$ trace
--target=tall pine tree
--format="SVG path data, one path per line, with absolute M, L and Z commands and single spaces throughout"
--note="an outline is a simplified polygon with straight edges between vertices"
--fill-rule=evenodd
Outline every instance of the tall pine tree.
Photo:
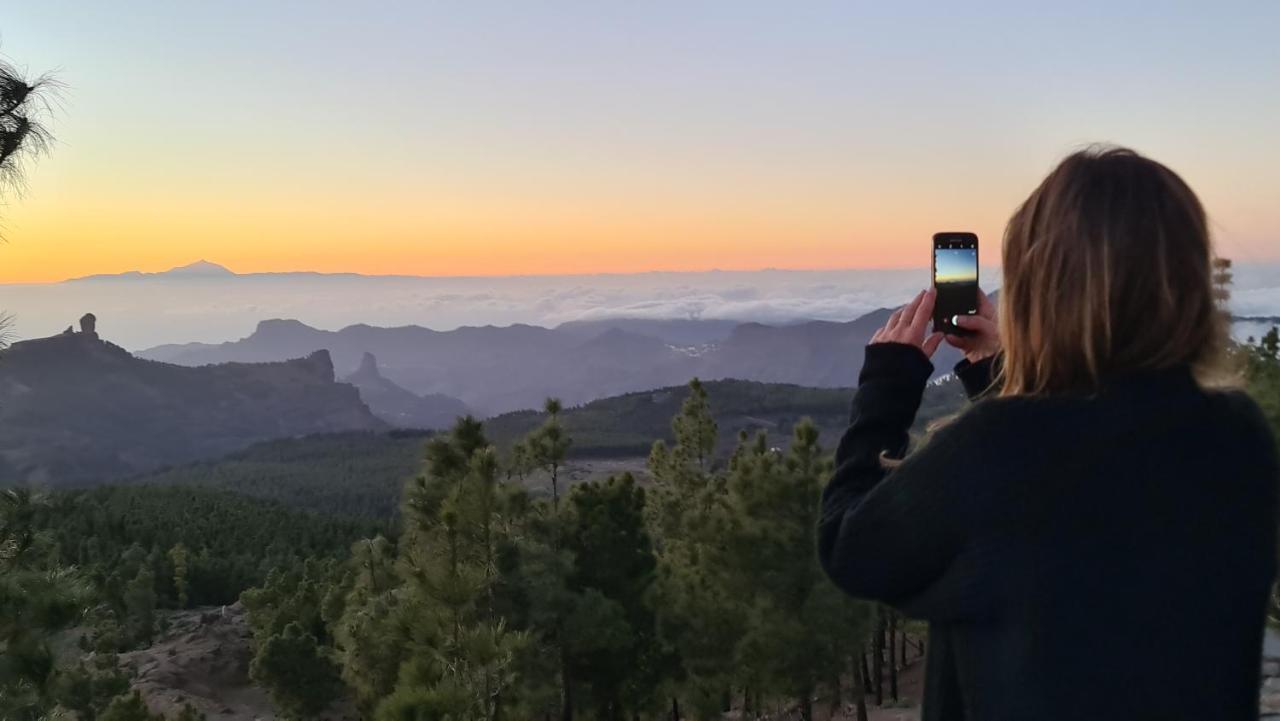
M 734 664 L 734 649 L 747 624 L 745 600 L 732 593 L 723 556 L 723 531 L 731 521 L 724 470 L 714 468 L 716 427 L 705 388 L 696 378 L 689 385 L 689 394 L 672 423 L 674 446 L 656 441 L 647 463 L 653 485 L 650 519 L 658 560 L 654 596 L 660 640 L 667 646 L 666 652 L 678 659 L 678 672 L 668 682 L 672 718 L 682 716 L 681 701 L 697 717 L 710 717 L 724 711 L 726 695 L 743 676 Z

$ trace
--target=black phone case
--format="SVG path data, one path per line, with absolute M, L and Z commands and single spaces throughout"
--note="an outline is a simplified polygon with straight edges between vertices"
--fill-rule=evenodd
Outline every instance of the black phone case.
M 931 245 L 931 281 L 936 289 L 937 267 L 937 251 L 940 241 L 961 241 L 966 242 L 965 248 L 970 243 L 976 254 L 978 247 L 978 239 L 976 234 L 968 232 L 942 232 L 934 234 Z M 950 321 L 950 315 L 944 315 L 938 312 L 946 309 L 936 308 L 933 319 L 933 331 L 958 336 L 968 336 L 973 335 L 972 331 L 956 326 Z M 975 279 L 972 308 L 976 312 L 978 305 L 977 289 L 980 283 L 979 268 L 975 261 L 974 275 Z

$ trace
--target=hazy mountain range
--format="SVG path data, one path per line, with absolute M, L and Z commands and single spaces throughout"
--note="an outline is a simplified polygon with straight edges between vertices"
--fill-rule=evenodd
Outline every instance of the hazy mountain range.
M 855 383 L 864 345 L 889 311 L 881 310 L 847 323 L 811 322 L 784 326 L 685 321 L 582 321 L 551 329 L 525 325 L 434 331 L 419 327 L 379 328 L 362 324 L 331 333 L 288 320 L 264 321 L 250 337 L 230 343 L 161 346 L 136 356 L 98 336 L 97 327 L 110 327 L 110 319 L 82 321 L 82 330 L 17 343 L 0 353 L 0 479 L 64 485 L 123 476 L 183 462 L 212 458 L 259 441 L 318 433 L 400 427 L 441 429 L 465 412 L 486 416 L 538 407 L 551 395 L 573 407 L 606 397 L 683 385 L 692 377 L 786 384 L 792 395 L 812 392 L 801 387 L 847 388 Z M 940 372 L 956 359 L 948 349 L 939 360 Z M 637 419 L 615 418 L 610 422 L 621 427 Z M 834 404 L 838 417 L 847 400 Z
M 890 312 L 882 308 L 850 322 L 813 321 L 776 327 L 757 323 L 726 324 L 720 321 L 586 320 L 552 328 L 527 325 L 468 327 L 442 332 L 416 326 L 391 328 L 357 325 L 334 331 L 319 330 L 295 320 L 263 320 L 252 334 L 238 341 L 216 344 L 161 345 L 138 353 L 141 358 L 192 366 L 230 362 L 267 362 L 303 356 L 326 349 L 339 371 L 366 363 L 365 354 L 376 356 L 377 371 L 383 379 L 416 395 L 452 396 L 482 416 L 538 406 L 549 395 L 573 405 L 612 395 L 680 384 L 695 376 L 708 380 L 730 378 L 818 387 L 847 387 L 855 384 L 862 359 L 862 349 Z M 948 347 L 936 359 L 940 372 L 946 372 L 959 356 Z
M 881 307 L 845 315 L 853 320 L 786 320 L 768 323 L 698 315 L 716 303 L 734 303 L 737 311 L 779 315 L 783 307 L 831 312 L 855 298 L 880 297 L 903 278 L 887 271 L 871 289 L 840 295 L 841 284 L 815 282 L 839 273 L 671 274 L 590 277 L 604 285 L 588 287 L 584 278 L 429 279 L 299 274 L 237 275 L 216 264 L 201 262 L 162 273 L 94 276 L 46 286 L 22 286 L 42 294 L 90 288 L 98 299 L 131 297 L 141 304 L 132 317 L 85 305 L 61 316 L 44 338 L 18 343 L 0 353 L 0 480 L 69 483 L 118 476 L 225 454 L 259 441 L 318 433 L 389 428 L 442 428 L 464 412 L 486 417 L 540 407 L 546 397 L 558 397 L 568 406 L 686 383 L 692 377 L 844 390 L 856 383 L 865 344 L 891 311 Z M 544 293 L 597 310 L 557 324 L 466 325 L 440 330 L 417 324 L 387 325 L 356 323 L 332 331 L 295 319 L 258 320 L 252 332 L 237 340 L 156 345 L 133 354 L 89 331 L 49 334 L 85 310 L 97 311 L 108 338 L 123 328 L 158 328 L 151 319 L 182 325 L 185 336 L 217 337 L 200 319 L 233 307 L 269 318 L 268 310 L 245 299 L 264 288 L 326 314 L 327 292 L 344 287 L 352 304 L 341 312 L 377 312 L 382 292 L 398 283 L 418 294 L 435 283 L 506 289 L 445 300 L 438 292 L 430 302 L 495 312 L 525 293 Z M 1275 317 L 1261 313 L 1237 323 L 1237 332 L 1260 333 Z M 939 374 L 948 371 L 959 355 L 945 345 L 934 361 Z M 705 303 L 692 317 L 668 317 L 675 302 Z M 556 315 L 565 306 L 535 304 L 532 315 Z M 837 303 L 812 300 L 825 289 Z M 297 294 L 308 286 L 319 291 L 309 298 Z M 760 289 L 743 285 L 748 279 L 760 282 Z M 624 307 L 635 316 L 615 317 Z M 703 280 L 713 291 L 689 283 Z

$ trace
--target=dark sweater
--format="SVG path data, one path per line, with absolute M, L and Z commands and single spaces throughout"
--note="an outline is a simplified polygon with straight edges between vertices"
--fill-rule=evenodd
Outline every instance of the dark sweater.
M 896 343 L 868 346 L 849 426 L 837 449 L 837 469 L 824 494 L 819 534 L 821 563 L 836 584 L 854 596 L 883 601 L 930 623 L 924 720 L 1257 720 L 1261 646 L 1267 597 L 1275 574 L 1278 467 L 1273 435 L 1256 405 L 1244 393 L 1203 391 L 1184 367 L 1117 378 L 1094 396 L 984 398 L 934 434 L 897 467 L 886 471 L 879 456 L 901 457 L 932 366 L 920 349 Z M 989 363 L 956 368 L 972 395 L 990 382 Z

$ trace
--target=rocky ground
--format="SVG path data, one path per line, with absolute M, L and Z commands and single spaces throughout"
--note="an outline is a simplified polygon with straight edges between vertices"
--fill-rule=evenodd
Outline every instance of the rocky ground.
M 167 617 L 168 630 L 150 647 L 120 655 L 120 663 L 136 676 L 132 686 L 139 691 L 153 712 L 175 717 L 185 702 L 208 716 L 209 721 L 270 721 L 278 718 L 266 693 L 250 683 L 248 672 L 251 656 L 250 633 L 244 608 L 238 603 L 224 608 L 206 608 L 175 612 Z M 333 714 L 325 719 L 343 719 L 343 714 Z
M 239 603 L 223 608 L 206 608 L 175 612 L 168 616 L 168 630 L 149 648 L 122 654 L 119 662 L 135 675 L 133 686 L 141 692 L 151 710 L 173 718 L 186 703 L 205 713 L 210 721 L 273 721 L 278 718 L 266 693 L 252 685 L 247 675 L 251 656 L 250 635 L 245 611 Z M 919 721 L 919 702 L 923 688 L 923 662 L 916 658 L 899 674 L 899 702 L 887 701 L 878 709 L 869 696 L 867 700 L 870 721 Z M 1260 718 L 1280 720 L 1280 634 L 1269 631 L 1262 661 L 1263 684 L 1260 701 Z M 819 699 L 815 705 L 815 721 L 852 721 L 857 718 L 855 705 L 850 698 L 834 709 L 829 700 Z M 786 721 L 800 718 L 795 709 L 779 709 L 765 717 L 770 721 Z M 355 721 L 356 716 L 349 711 L 336 711 L 316 721 Z M 738 715 L 730 714 L 726 718 L 740 719 Z

